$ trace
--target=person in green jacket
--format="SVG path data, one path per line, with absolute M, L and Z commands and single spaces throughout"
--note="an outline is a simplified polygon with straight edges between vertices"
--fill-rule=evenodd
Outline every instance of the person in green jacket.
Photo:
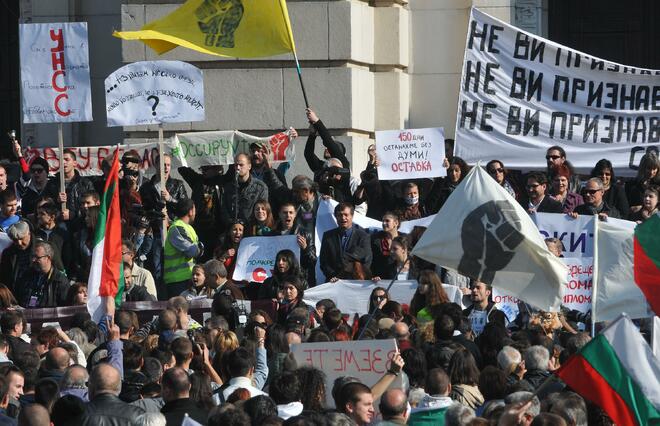
M 178 296 L 187 288 L 192 275 L 192 271 L 195 264 L 195 258 L 200 257 L 203 253 L 204 248 L 197 235 L 193 227 L 191 226 L 194 221 L 196 212 L 194 202 L 190 199 L 183 199 L 177 205 L 175 214 L 177 218 L 171 225 L 168 231 L 164 251 L 164 280 L 167 294 L 167 298 Z

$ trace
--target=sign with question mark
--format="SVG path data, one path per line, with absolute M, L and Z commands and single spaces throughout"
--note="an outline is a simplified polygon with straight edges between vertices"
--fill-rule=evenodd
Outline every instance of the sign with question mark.
M 109 127 L 116 126 L 142 125 L 196 121 L 205 120 L 203 77 L 201 69 L 182 61 L 143 61 L 129 64 L 116 70 L 105 79 L 107 123 Z

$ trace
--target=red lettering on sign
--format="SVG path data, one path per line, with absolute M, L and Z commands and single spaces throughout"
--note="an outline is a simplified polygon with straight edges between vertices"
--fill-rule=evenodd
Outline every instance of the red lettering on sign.
M 66 68 L 64 50 L 64 38 L 62 29 L 61 28 L 56 31 L 53 29 L 50 30 L 50 36 L 51 40 L 56 42 L 56 46 L 51 48 L 51 58 L 52 68 L 54 72 L 51 79 L 53 89 L 60 94 L 55 97 L 54 102 L 54 109 L 58 115 L 65 117 L 71 114 L 70 108 L 65 110 L 60 104 L 63 100 L 68 100 L 68 96 L 66 92 L 68 88 L 66 84 L 60 86 L 57 81 L 57 77 L 61 75 L 63 79 L 66 75 L 65 70 Z

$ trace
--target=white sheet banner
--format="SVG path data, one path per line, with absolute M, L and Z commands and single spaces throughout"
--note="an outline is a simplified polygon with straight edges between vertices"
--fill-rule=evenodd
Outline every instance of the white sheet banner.
M 232 164 L 234 156 L 241 152 L 249 152 L 249 144 L 256 143 L 265 147 L 269 155 L 270 163 L 295 160 L 294 144 L 290 140 L 288 132 L 283 132 L 267 137 L 258 137 L 236 131 L 215 131 L 209 132 L 191 133 L 180 134 L 165 141 L 165 148 L 173 157 L 173 174 L 176 174 L 176 168 L 185 165 L 196 169 L 203 165 L 223 165 Z M 82 175 L 101 175 L 101 164 L 104 158 L 115 150 L 116 146 L 96 146 L 94 147 L 70 147 L 77 155 L 77 163 L 76 167 Z M 158 142 L 120 145 L 120 155 L 129 150 L 136 150 L 141 158 L 141 169 L 154 171 L 158 166 L 156 159 L 158 152 Z M 50 172 L 57 172 L 59 168 L 58 148 L 28 148 L 25 155 L 29 163 L 35 156 L 45 158 L 49 163 Z M 196 155 L 199 150 L 210 153 L 208 155 Z M 189 145 L 180 144 L 179 139 L 185 139 Z
M 338 203 L 335 200 L 329 199 L 327 200 L 320 200 L 317 212 L 315 236 L 317 256 L 320 255 L 321 244 L 323 234 L 328 231 L 337 228 L 337 223 L 334 214 L 334 209 Z M 354 213 L 354 223 L 371 233 L 382 230 L 382 222 L 368 217 L 358 213 Z M 415 220 L 401 222 L 399 230 L 404 233 L 410 233 L 415 226 L 427 227 L 432 221 L 435 215 Z M 320 268 L 320 258 L 317 260 L 316 271 L 317 282 L 321 282 L 325 281 L 325 277 Z
M 620 175 L 634 175 L 643 154 L 650 150 L 658 151 L 660 144 L 660 70 L 643 69 L 609 62 L 555 43 L 519 29 L 472 8 L 468 27 L 457 114 L 455 154 L 470 163 L 498 159 L 511 169 L 542 169 L 546 167 L 545 157 L 546 149 L 554 145 L 564 147 L 567 157 L 579 172 L 588 172 L 599 159 L 608 158 Z
M 342 376 L 350 376 L 358 378 L 364 384 L 371 387 L 383 376 L 390 366 L 389 360 L 397 351 L 396 341 L 392 339 L 386 340 L 371 340 L 336 342 L 305 343 L 291 345 L 291 351 L 298 366 L 311 366 L 319 369 L 326 374 L 326 403 L 328 407 L 334 407 L 334 402 L 330 391 L 336 379 Z M 398 376 L 390 387 L 402 387 L 402 376 Z
M 300 260 L 300 250 L 297 241 L 297 235 L 287 235 L 285 236 L 247 237 L 242 239 L 239 246 L 237 254 L 236 266 L 232 277 L 234 281 L 241 281 L 245 280 L 249 281 L 262 282 L 272 275 L 272 271 L 275 267 L 275 259 L 277 254 L 280 250 L 289 249 L 295 254 L 297 259 Z
M 82 22 L 63 23 L 19 24 L 21 83 L 21 97 L 24 123 L 80 122 L 93 120 L 91 97 L 87 23 Z
M 105 79 L 107 123 L 109 127 L 118 126 L 141 125 L 201 121 L 205 120 L 204 99 L 204 85 L 202 71 L 193 65 L 179 61 L 142 61 L 126 65 L 116 70 Z
M 423 178 L 431 178 L 441 176 L 446 176 L 446 170 L 443 166 L 444 154 L 444 128 L 424 128 L 422 129 L 411 129 L 380 131 L 376 131 L 376 148 L 379 161 L 378 176 L 379 180 L 389 180 Z

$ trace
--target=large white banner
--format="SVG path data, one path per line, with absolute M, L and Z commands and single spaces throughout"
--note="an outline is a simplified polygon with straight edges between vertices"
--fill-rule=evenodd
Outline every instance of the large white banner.
M 376 148 L 379 161 L 378 176 L 379 180 L 390 180 L 424 178 L 431 178 L 441 176 L 446 176 L 446 170 L 443 166 L 444 154 L 444 128 L 425 128 L 421 129 L 413 129 L 376 131 Z
M 109 127 L 116 126 L 141 125 L 201 121 L 205 120 L 204 99 L 204 85 L 202 71 L 193 65 L 179 61 L 143 61 L 129 64 L 117 69 L 105 79 L 107 123 Z
M 334 407 L 331 390 L 336 379 L 343 376 L 350 376 L 358 378 L 361 382 L 370 387 L 374 385 L 387 371 L 390 367 L 390 360 L 398 350 L 395 339 L 386 340 L 371 340 L 336 342 L 305 343 L 291 345 L 291 351 L 298 366 L 311 366 L 319 369 L 326 374 L 326 407 Z M 398 376 L 390 388 L 403 387 L 402 376 Z
M 658 151 L 660 144 L 660 70 L 648 70 L 609 62 L 555 43 L 509 25 L 473 8 L 468 27 L 457 114 L 455 154 L 472 164 L 497 158 L 511 169 L 542 169 L 546 167 L 545 154 L 549 146 L 558 145 L 565 149 L 568 158 L 579 171 L 588 172 L 599 159 L 608 158 L 620 175 L 633 175 L 643 154 L 650 150 Z
M 575 219 L 568 215 L 556 213 L 537 213 L 532 216 L 539 230 L 544 238 L 554 237 L 559 239 L 562 243 L 564 247 L 563 256 L 575 258 L 593 257 L 593 248 L 594 216 L 588 215 L 581 215 Z
M 276 255 L 280 250 L 289 249 L 300 259 L 300 249 L 298 245 L 296 235 L 288 235 L 284 236 L 248 237 L 242 239 L 239 246 L 237 254 L 236 266 L 232 277 L 234 281 L 245 281 L 263 282 L 266 278 L 270 277 L 275 266 Z
M 215 131 L 206 132 L 178 134 L 165 141 L 165 150 L 172 155 L 173 174 L 176 174 L 176 168 L 180 166 L 187 166 L 196 169 L 203 165 L 223 165 L 232 164 L 235 155 L 242 152 L 248 153 L 250 144 L 256 143 L 266 148 L 270 163 L 295 160 L 294 144 L 290 141 L 289 132 L 283 132 L 267 137 L 258 137 L 236 131 Z M 93 147 L 67 147 L 77 153 L 77 170 L 83 175 L 102 175 L 101 164 L 106 156 L 114 152 L 117 146 L 97 146 Z M 150 143 L 119 145 L 120 155 L 129 150 L 136 150 L 141 158 L 140 168 L 145 171 L 154 171 L 158 166 L 156 159 L 158 152 L 158 142 Z M 58 148 L 43 147 L 45 148 L 28 148 L 25 155 L 29 163 L 36 157 L 45 158 L 49 163 L 50 172 L 57 172 L 59 168 Z M 208 153 L 201 156 L 197 153 Z
M 19 24 L 21 83 L 21 97 L 24 123 L 40 123 L 92 121 L 92 112 L 87 23 L 83 22 L 66 23 Z

